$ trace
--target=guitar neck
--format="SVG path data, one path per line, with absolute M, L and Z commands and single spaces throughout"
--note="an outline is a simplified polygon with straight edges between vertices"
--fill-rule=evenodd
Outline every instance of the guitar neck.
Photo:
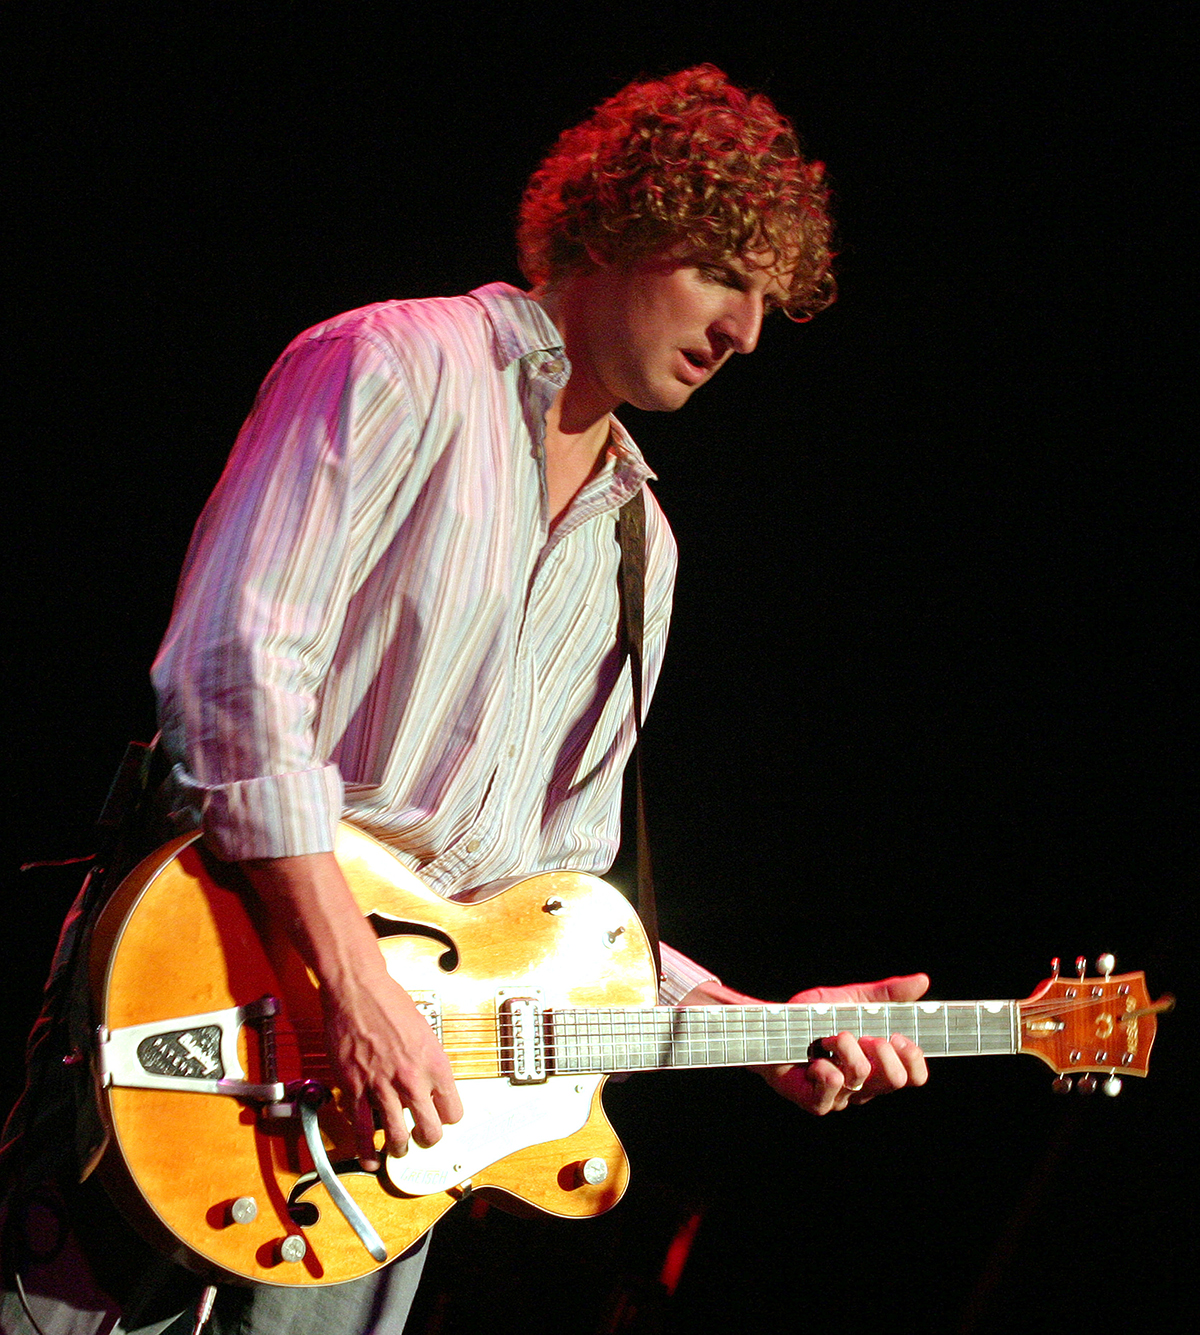
M 927 1056 L 1015 1055 L 1020 1049 L 1018 1002 L 1012 1001 L 954 1001 L 844 1005 L 765 1005 L 689 1007 L 632 1007 L 557 1009 L 551 1015 L 551 1037 L 558 1073 L 616 1072 L 791 1063 L 807 1061 L 811 1043 L 847 1030 L 856 1036 L 904 1034 L 918 1044 Z

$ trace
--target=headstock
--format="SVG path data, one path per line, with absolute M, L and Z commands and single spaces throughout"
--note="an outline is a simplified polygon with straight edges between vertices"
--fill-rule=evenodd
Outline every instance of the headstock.
M 1061 977 L 1057 958 L 1053 962 L 1054 973 L 1026 1000 L 1018 1003 L 1020 1022 L 1020 1050 L 1039 1057 L 1058 1073 L 1055 1089 L 1070 1089 L 1072 1076 L 1080 1075 L 1079 1088 L 1086 1093 L 1096 1086 L 1095 1074 L 1107 1075 L 1102 1087 L 1113 1096 L 1120 1090 L 1122 1075 L 1146 1076 L 1158 1013 L 1170 1010 L 1175 1002 L 1170 995 L 1151 1003 L 1143 972 L 1113 975 L 1115 961 L 1111 955 L 1101 955 L 1096 962 L 1099 977 L 1085 977 L 1086 963 L 1082 957 L 1076 960 L 1077 977 Z

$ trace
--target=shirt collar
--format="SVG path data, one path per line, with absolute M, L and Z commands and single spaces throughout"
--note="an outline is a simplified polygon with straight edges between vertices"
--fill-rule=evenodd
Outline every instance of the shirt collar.
M 484 307 L 494 328 L 498 353 L 503 366 L 532 352 L 562 353 L 563 347 L 561 334 L 543 307 L 529 295 L 506 283 L 498 282 L 476 289 L 469 294 Z
M 502 366 L 533 354 L 542 354 L 537 369 L 559 387 L 567 382 L 570 368 L 564 353 L 561 333 L 543 307 L 532 297 L 507 283 L 497 282 L 473 290 L 469 295 L 483 306 L 494 328 L 498 357 Z M 596 481 L 604 479 L 603 489 L 611 503 L 622 504 L 647 480 L 655 476 L 623 424 L 610 414 L 611 430 L 609 456 Z

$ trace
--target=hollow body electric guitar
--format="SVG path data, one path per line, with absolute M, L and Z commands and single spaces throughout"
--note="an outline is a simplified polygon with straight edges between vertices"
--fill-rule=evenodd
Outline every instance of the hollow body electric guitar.
M 538 875 L 476 905 L 443 900 L 424 887 L 385 846 L 343 824 L 336 852 L 358 903 L 375 928 L 390 972 L 411 994 L 448 1052 L 466 1115 L 431 1149 L 414 1146 L 370 1175 L 361 1170 L 325 1049 L 317 985 L 281 931 L 258 917 L 233 868 L 210 859 L 194 836 L 177 839 L 143 861 L 115 891 L 94 930 L 90 966 L 98 1026 L 94 1060 L 98 1103 L 108 1134 L 99 1169 L 110 1191 L 149 1240 L 206 1277 L 289 1286 L 335 1283 L 363 1276 L 408 1249 L 453 1203 L 474 1190 L 511 1208 L 568 1217 L 598 1215 L 619 1201 L 628 1180 L 628 1162 L 599 1102 L 606 1073 L 805 1061 L 813 1042 L 840 1032 L 909 1035 L 931 1056 L 1033 1053 L 1062 1074 L 1145 1075 L 1158 1012 L 1140 974 L 1048 979 L 1027 1001 L 659 1007 L 651 958 L 640 923 L 622 894 L 592 876 L 567 871 Z

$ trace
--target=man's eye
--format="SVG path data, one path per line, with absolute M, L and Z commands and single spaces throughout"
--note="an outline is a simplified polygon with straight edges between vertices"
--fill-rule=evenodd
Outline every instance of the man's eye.
M 733 271 L 717 266 L 701 266 L 701 274 L 710 281 L 717 282 L 730 287 L 740 289 L 741 281 L 738 275 Z

